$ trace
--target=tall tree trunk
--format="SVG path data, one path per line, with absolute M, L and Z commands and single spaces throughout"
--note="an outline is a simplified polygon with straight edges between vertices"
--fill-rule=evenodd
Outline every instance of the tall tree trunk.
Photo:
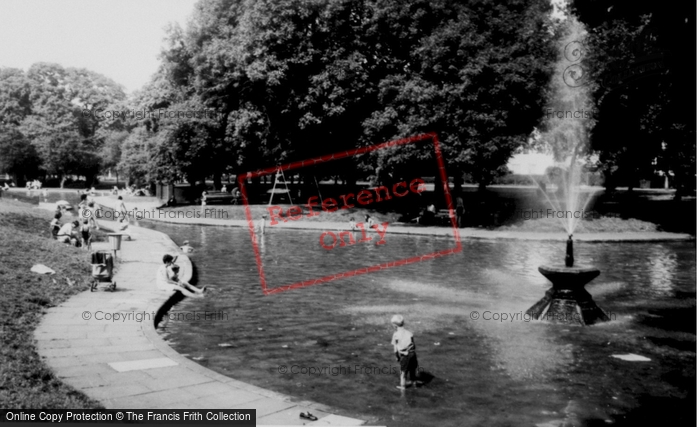
M 454 186 L 454 194 L 458 194 L 462 192 L 462 187 L 463 181 L 462 172 L 460 171 L 458 172 L 457 172 L 453 178 Z
M 214 186 L 215 190 L 219 191 L 222 187 L 221 172 L 217 172 L 219 171 L 215 172 L 214 172 L 213 176 Z
M 60 175 L 60 188 L 63 189 L 66 180 L 66 176 L 64 175 Z
M 675 171 L 674 182 L 674 186 L 676 190 L 674 194 L 674 200 L 677 201 L 681 201 L 684 193 L 684 190 L 682 182 L 683 182 L 683 178 L 680 173 L 676 172 Z

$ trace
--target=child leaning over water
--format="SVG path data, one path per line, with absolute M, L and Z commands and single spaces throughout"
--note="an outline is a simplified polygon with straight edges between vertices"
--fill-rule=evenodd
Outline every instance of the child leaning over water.
M 400 364 L 400 384 L 397 388 L 404 390 L 407 386 L 416 385 L 421 385 L 421 381 L 417 381 L 416 372 L 418 366 L 417 357 L 415 351 L 415 345 L 412 333 L 403 327 L 404 323 L 404 318 L 400 315 L 394 315 L 390 321 L 394 327 L 395 331 L 392 338 L 392 343 L 397 360 Z M 410 377 L 410 381 L 407 381 L 407 377 Z

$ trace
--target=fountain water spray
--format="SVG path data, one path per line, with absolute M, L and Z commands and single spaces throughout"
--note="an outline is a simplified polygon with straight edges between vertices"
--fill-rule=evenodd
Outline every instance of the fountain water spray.
M 589 131 L 593 125 L 592 114 L 593 107 L 588 86 L 578 85 L 583 69 L 579 63 L 585 54 L 581 40 L 586 36 L 583 26 L 572 17 L 565 22 L 569 31 L 561 43 L 561 55 L 550 87 L 552 95 L 547 110 L 546 128 L 541 139 L 552 153 L 559 166 L 558 193 L 551 199 L 544 189 L 546 199 L 553 209 L 564 215 L 558 215 L 568 238 L 566 242 L 566 253 L 564 265 L 541 265 L 538 270 L 553 283 L 546 295 L 526 312 L 534 318 L 550 320 L 559 323 L 577 323 L 585 325 L 610 320 L 606 314 L 597 306 L 584 286 L 600 274 L 599 270 L 586 266 L 574 266 L 573 236 L 592 197 L 592 192 L 581 192 L 581 166 L 578 162 L 579 157 L 587 153 Z

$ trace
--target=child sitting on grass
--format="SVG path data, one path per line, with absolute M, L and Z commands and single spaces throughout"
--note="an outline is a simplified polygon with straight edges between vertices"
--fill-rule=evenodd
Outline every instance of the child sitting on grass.
M 57 236 L 59 231 L 61 227 L 60 219 L 62 215 L 60 211 L 57 211 L 54 215 L 54 217 L 51 222 L 50 225 L 51 234 L 53 239 L 57 239 Z
M 400 315 L 394 315 L 390 321 L 394 327 L 395 331 L 392 338 L 392 343 L 397 360 L 400 364 L 400 384 L 397 388 L 404 390 L 407 386 L 416 385 L 422 385 L 421 381 L 417 381 L 416 372 L 418 366 L 417 357 L 415 351 L 415 346 L 412 333 L 404 328 L 404 318 Z M 410 377 L 410 381 L 407 381 L 407 377 Z

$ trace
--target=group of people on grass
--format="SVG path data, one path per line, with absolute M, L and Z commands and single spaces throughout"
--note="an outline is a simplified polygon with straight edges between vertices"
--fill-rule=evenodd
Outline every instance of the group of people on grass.
M 365 220 L 364 221 L 367 227 L 367 229 L 370 229 L 376 222 L 373 217 L 369 216 L 371 215 L 366 214 L 365 216 Z M 356 222 L 354 217 L 349 218 L 349 226 L 352 231 L 359 230 L 358 223 Z
M 58 204 L 53 218 L 50 223 L 50 229 L 52 237 L 60 242 L 83 248 L 87 250 L 91 249 L 91 244 L 93 235 L 93 231 L 99 228 L 95 202 L 88 199 L 88 194 L 84 193 L 80 195 L 77 213 L 77 219 L 62 225 L 61 220 L 67 205 Z M 128 239 L 131 240 L 131 236 L 128 231 L 128 213 L 121 196 L 119 196 L 117 205 L 115 210 L 118 223 L 118 231 Z
M 83 248 L 87 250 L 91 249 L 92 231 L 98 228 L 98 224 L 96 219 L 95 206 L 94 202 L 87 199 L 87 194 L 82 194 L 81 199 L 78 205 L 78 219 L 61 225 L 61 221 L 65 207 L 59 204 L 50 223 L 50 229 L 52 237 L 60 242 Z
M 125 195 L 144 196 L 150 196 L 151 194 L 147 187 L 137 188 L 136 185 L 126 186 L 122 189 L 120 189 L 115 185 L 112 190 L 112 194 L 121 196 Z
M 31 190 L 37 189 L 41 189 L 42 187 L 42 182 L 36 179 L 35 180 L 29 181 L 27 181 L 25 188 Z

